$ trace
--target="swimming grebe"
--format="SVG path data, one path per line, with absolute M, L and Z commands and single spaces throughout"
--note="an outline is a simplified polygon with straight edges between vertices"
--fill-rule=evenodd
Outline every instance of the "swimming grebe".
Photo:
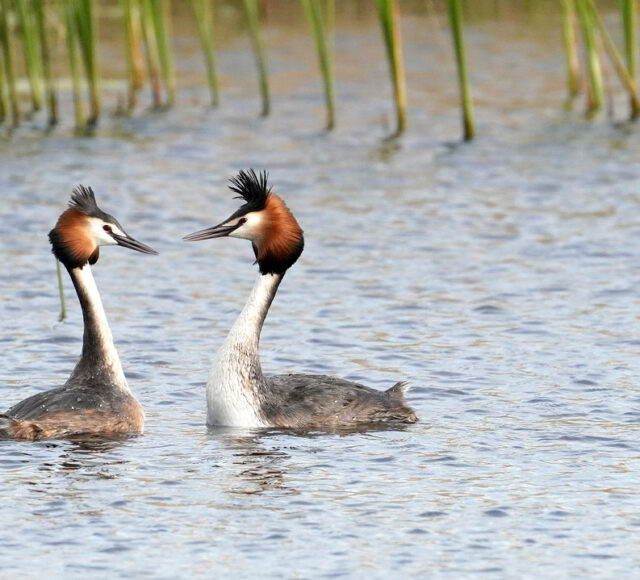
M 97 205 L 92 188 L 79 186 L 73 190 L 69 207 L 59 218 L 49 237 L 54 255 L 67 268 L 77 293 L 83 313 L 84 327 L 82 355 L 64 386 L 34 395 L 20 402 L 0 416 L 0 437 L 28 440 L 71 437 L 81 435 L 142 433 L 144 424 L 144 413 L 139 403 L 128 387 L 90 266 L 98 261 L 100 246 L 118 245 L 147 254 L 158 254 L 155 250 L 129 236 L 115 218 L 104 212 Z
M 251 240 L 260 273 L 248 301 L 217 354 L 207 381 L 207 424 L 213 425 L 252 427 L 313 428 L 334 428 L 370 423 L 412 423 L 417 420 L 416 413 L 404 402 L 405 384 L 401 382 L 383 392 L 349 381 L 323 375 L 293 374 L 265 377 L 262 372 L 259 355 L 259 338 L 263 323 L 282 278 L 303 252 L 303 231 L 283 201 L 272 193 L 267 184 L 267 173 L 262 171 L 259 178 L 252 169 L 231 179 L 230 188 L 247 202 L 230 217 L 218 225 L 185 236 L 184 240 L 195 241 L 228 236 Z

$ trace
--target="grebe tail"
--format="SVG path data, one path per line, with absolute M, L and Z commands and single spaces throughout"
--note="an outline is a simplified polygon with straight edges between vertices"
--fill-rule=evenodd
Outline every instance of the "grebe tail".
M 324 375 L 293 374 L 270 376 L 263 376 L 259 354 L 259 337 L 266 315 L 286 271 L 297 261 L 304 248 L 303 232 L 295 218 L 282 200 L 272 192 L 267 183 L 267 175 L 264 171 L 258 176 L 252 169 L 232 178 L 230 188 L 246 202 L 224 222 L 184 237 L 188 242 L 229 236 L 251 240 L 260 272 L 248 301 L 217 353 L 210 371 L 207 386 L 207 424 L 212 425 L 255 427 L 276 427 L 302 429 L 317 428 L 336 428 L 373 423 L 413 423 L 418 419 L 405 400 L 406 385 L 402 381 L 383 392 L 357 383 Z
M 90 266 L 98 262 L 100 246 L 118 245 L 147 254 L 158 254 L 155 250 L 129 236 L 114 217 L 104 212 L 98 207 L 92 189 L 79 185 L 72 194 L 68 209 L 62 213 L 49 237 L 54 255 L 67 269 L 74 285 L 82 309 L 84 326 L 82 354 L 65 385 L 29 397 L 15 405 L 0 417 L 0 435 L 16 439 L 34 440 L 85 435 L 102 435 L 126 433 L 142 433 L 144 424 L 144 413 L 138 401 L 130 390 L 123 372 L 99 293 Z

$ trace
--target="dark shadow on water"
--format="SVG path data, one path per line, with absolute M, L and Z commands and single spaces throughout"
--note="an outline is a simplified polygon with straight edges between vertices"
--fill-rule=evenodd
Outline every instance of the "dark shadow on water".
M 473 145 L 477 145 L 477 138 L 475 143 L 472 141 L 466 141 L 462 140 L 454 141 L 447 141 L 442 143 L 442 149 L 440 157 L 445 157 L 449 155 L 453 155 L 462 150 L 471 148 Z
M 26 486 L 35 493 L 46 493 L 52 501 L 66 498 L 70 492 L 69 483 L 83 481 L 120 479 L 123 470 L 122 466 L 126 461 L 118 451 L 131 438 L 108 439 L 104 438 L 86 439 L 72 441 L 64 440 L 51 440 L 38 442 L 6 441 L 0 446 L 0 471 L 16 485 Z
M 379 162 L 389 162 L 399 153 L 403 150 L 402 142 L 399 136 L 390 136 L 381 141 L 372 151 L 370 155 L 371 160 Z
M 226 444 L 233 442 L 242 442 L 251 441 L 255 442 L 272 437 L 284 435 L 307 438 L 316 438 L 329 435 L 347 436 L 372 432 L 399 431 L 405 431 L 415 424 L 398 423 L 362 423 L 349 426 L 328 427 L 323 429 L 263 428 L 252 429 L 242 428 L 213 426 L 207 427 L 208 436 L 222 441 Z
M 57 459 L 61 463 L 58 465 L 66 470 L 75 470 L 82 469 L 86 467 L 96 467 L 96 459 L 101 458 L 99 462 L 101 467 L 107 467 L 111 464 L 116 463 L 121 463 L 120 459 L 115 460 L 103 455 L 109 453 L 119 448 L 128 441 L 137 438 L 132 436 L 110 437 L 93 437 L 83 437 L 71 438 L 65 441 L 47 441 L 42 444 L 47 449 L 60 449 L 60 454 Z M 45 465 L 51 466 L 56 464 L 50 460 Z
M 286 435 L 293 438 L 314 439 L 329 436 L 346 436 L 389 431 L 406 431 L 411 425 L 405 424 L 367 424 L 344 428 L 325 430 L 260 429 L 252 429 L 221 427 L 209 427 L 207 431 L 208 438 L 221 442 L 232 454 L 233 483 L 228 490 L 232 493 L 250 495 L 275 491 L 288 494 L 297 494 L 300 492 L 291 486 L 287 474 L 291 456 L 285 449 L 293 444 L 289 439 L 286 444 L 276 439 Z
M 122 435 L 115 434 L 111 435 L 77 435 L 62 439 L 51 439 L 33 442 L 13 439 L 9 438 L 0 438 L 1 445 L 17 445 L 31 447 L 35 449 L 56 449 L 62 447 L 69 447 L 83 453 L 98 453 L 108 451 L 121 445 L 128 441 L 138 439 L 140 435 L 132 434 Z
M 118 470 L 114 471 L 110 468 L 123 463 L 122 458 L 108 455 L 123 445 L 129 438 L 112 439 L 98 438 L 67 441 L 65 445 L 60 441 L 60 447 L 64 445 L 55 461 L 51 460 L 43 463 L 41 467 L 41 471 L 48 471 L 76 473 L 82 478 L 111 479 L 119 479 Z M 47 447 L 57 447 L 57 443 L 48 442 Z
M 231 451 L 230 465 L 232 478 L 228 491 L 233 494 L 252 495 L 272 491 L 291 493 L 298 492 L 288 488 L 285 483 L 285 475 L 287 471 L 287 463 L 290 455 L 278 447 L 269 448 L 266 444 L 267 431 L 259 429 L 229 428 L 225 427 L 214 427 L 207 430 L 208 437 L 222 443 L 225 448 Z

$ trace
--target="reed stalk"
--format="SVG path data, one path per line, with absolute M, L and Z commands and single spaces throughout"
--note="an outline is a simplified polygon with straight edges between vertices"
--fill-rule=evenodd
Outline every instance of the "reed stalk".
M 86 119 L 82 96 L 82 83 L 80 73 L 80 65 L 78 53 L 78 29 L 76 19 L 75 6 L 71 0 L 60 0 L 61 11 L 64 17 L 67 49 L 71 74 L 76 129 L 79 130 L 86 126 Z
M 175 72 L 170 45 L 170 0 L 152 0 L 152 8 L 153 23 L 161 72 L 164 83 L 167 96 L 167 105 L 174 105 L 176 100 L 176 91 Z
M 144 61 L 142 53 L 140 8 L 138 0 L 121 0 L 120 4 L 124 29 L 124 34 L 127 66 L 128 84 L 127 109 L 130 113 L 134 108 L 137 103 L 137 92 L 143 86 L 144 80 Z
M 637 34 L 637 15 L 638 5 L 637 0 L 621 0 L 621 9 L 623 22 L 625 45 L 625 54 L 628 74 L 633 81 L 635 86 L 637 86 L 637 45 L 638 41 Z M 640 114 L 640 110 L 635 103 L 633 98 L 630 99 L 631 113 L 631 119 L 636 119 Z
M 35 13 L 40 41 L 42 67 L 43 71 L 45 88 L 45 100 L 47 105 L 48 117 L 48 122 L 50 127 L 56 125 L 58 120 L 57 101 L 57 97 L 52 73 L 51 60 L 51 47 L 48 40 L 46 25 L 46 18 L 44 2 L 34 1 Z
M 58 285 L 60 299 L 60 303 L 61 307 L 59 317 L 59 323 L 65 320 L 67 316 L 66 302 L 65 298 L 62 273 L 60 263 L 56 258 L 56 265 Z
M 463 17 L 461 4 L 460 0 L 448 0 L 448 6 L 454 43 L 459 81 L 463 116 L 464 140 L 467 141 L 472 140 L 475 134 L 473 102 L 469 84 L 466 60 L 466 54 L 463 30 Z
M 562 0 L 563 28 L 563 37 L 567 70 L 567 82 L 569 102 L 579 94 L 580 86 L 579 64 L 575 26 L 575 5 L 574 0 Z
M 262 116 L 267 116 L 270 112 L 270 92 L 269 87 L 264 44 L 262 39 L 258 0 L 243 0 L 246 15 L 248 24 L 250 37 L 256 60 L 256 64 L 258 69 L 260 87 L 262 99 Z
M 212 27 L 212 21 L 210 5 L 210 0 L 191 0 L 197 24 L 206 66 L 208 83 L 211 96 L 211 102 L 212 106 L 217 107 L 219 103 L 219 88 L 216 70 L 215 48 Z
M 402 48 L 401 33 L 399 19 L 400 15 L 399 10 L 398 0 L 376 0 L 381 25 L 383 33 L 394 91 L 394 98 L 396 106 L 396 112 L 397 122 L 395 136 L 402 134 L 406 128 L 406 113 L 407 105 L 406 86 Z
M 40 57 L 40 53 L 38 43 L 38 37 L 35 30 L 32 14 L 32 3 L 28 0 L 14 0 L 14 4 L 16 8 L 24 51 L 26 71 L 28 76 L 31 96 L 32 106 L 33 111 L 37 111 L 41 109 L 42 103 L 42 91 Z M 38 2 L 42 0 L 34 0 Z
M 334 88 L 335 84 L 335 6 L 335 0 L 325 0 L 325 16 L 324 20 L 325 24 L 325 34 L 327 54 L 327 58 L 331 66 L 331 84 L 332 98 L 334 102 L 334 109 L 333 118 L 334 122 L 330 129 L 335 125 L 335 92 Z
M 8 94 L 9 107 L 11 111 L 11 124 L 16 127 L 20 121 L 20 112 L 16 86 L 16 80 L 14 72 L 12 57 L 12 51 L 8 19 L 9 0 L 0 0 L 0 47 L 2 51 L 2 57 L 6 86 L 6 90 Z
M 327 48 L 332 62 L 334 62 L 335 46 L 335 0 L 325 0 L 325 27 L 327 42 Z
M 334 82 L 333 52 L 331 47 L 332 43 L 328 38 L 329 33 L 322 14 L 321 5 L 321 0 L 301 0 L 303 5 L 306 16 L 310 24 L 322 74 L 325 92 L 325 99 L 327 111 L 327 130 L 333 129 L 335 125 L 335 105 Z M 333 12 L 333 1 L 330 1 L 329 11 Z
M 592 13 L 589 8 L 588 0 L 575 0 L 577 11 L 581 26 L 589 79 L 588 92 L 588 108 L 587 115 L 592 116 L 601 110 L 604 102 L 604 92 L 602 70 L 598 48 L 596 30 L 596 24 L 594 21 Z
M 0 50 L 0 124 L 5 122 L 9 115 L 9 111 L 10 107 L 8 94 L 7 91 L 7 81 L 5 68 L 4 63 L 4 56 Z
M 97 52 L 97 31 L 93 8 L 94 4 L 93 0 L 75 0 L 76 7 L 75 16 L 78 38 L 80 46 L 80 51 L 84 64 L 88 85 L 90 100 L 90 114 L 86 124 L 93 127 L 97 122 L 100 114 L 100 102 L 99 79 Z
M 151 83 L 152 96 L 154 107 L 159 108 L 162 106 L 160 59 L 158 51 L 158 46 L 154 21 L 152 0 L 141 0 L 141 18 L 144 44 L 146 49 L 147 66 Z
M 640 110 L 640 101 L 638 98 L 635 79 L 631 77 L 621 55 L 612 39 L 601 18 L 595 6 L 593 0 L 585 0 L 592 19 L 598 28 L 601 34 L 606 52 L 608 53 L 621 80 L 629 92 L 632 103 L 632 108 Z
M 0 12 L 0 42 L 2 42 L 2 51 L 4 58 L 4 64 L 7 80 L 7 90 L 9 94 L 9 100 L 11 108 L 11 123 L 15 128 L 20 122 L 20 106 L 18 100 L 18 92 L 16 86 L 16 78 L 13 66 L 11 41 L 9 29 L 9 0 L 0 0 L 2 9 Z

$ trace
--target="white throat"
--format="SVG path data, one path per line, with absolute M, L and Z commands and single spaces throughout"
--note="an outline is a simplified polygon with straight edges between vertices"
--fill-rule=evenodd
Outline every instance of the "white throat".
M 261 411 L 261 404 L 265 397 L 266 384 L 262 373 L 259 356 L 259 339 L 264 320 L 283 275 L 267 274 L 259 275 L 247 303 L 217 353 L 209 374 L 207 386 L 207 424 L 214 425 L 252 427 L 262 427 L 267 426 Z
M 73 372 L 70 380 L 76 377 L 91 376 L 99 376 L 101 381 L 108 381 L 110 385 L 119 387 L 125 390 L 129 389 L 113 340 L 99 292 L 89 265 L 85 264 L 82 268 L 73 268 L 70 272 L 83 312 L 84 325 L 83 346 L 82 355 Z

